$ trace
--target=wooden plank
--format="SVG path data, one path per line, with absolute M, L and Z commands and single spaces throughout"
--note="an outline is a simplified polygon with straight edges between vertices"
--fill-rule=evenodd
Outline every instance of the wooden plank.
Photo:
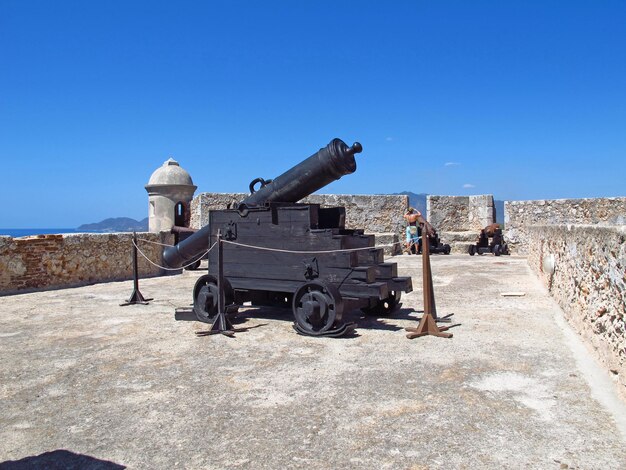
M 224 275 L 227 277 L 254 278 L 258 278 L 278 280 L 299 280 L 303 282 L 307 281 L 306 275 L 306 268 L 303 263 L 284 265 L 273 265 L 269 266 L 262 263 L 231 263 L 224 261 Z M 374 282 L 376 278 L 374 267 L 338 268 L 319 266 L 319 275 L 317 279 L 325 282 L 329 282 L 337 284 L 345 282 Z M 216 269 L 209 269 L 210 274 L 216 274 Z M 209 268 L 213 268 L 216 264 L 211 264 Z
M 260 290 L 274 292 L 281 292 L 291 295 L 305 283 L 296 281 L 279 281 L 267 279 L 228 277 L 229 282 L 234 289 L 249 290 Z M 362 299 L 371 298 L 383 299 L 389 297 L 389 289 L 387 283 L 382 282 L 380 283 L 358 283 L 337 285 L 342 297 L 355 298 Z
M 268 279 L 250 278 L 241 278 L 232 276 L 234 277 L 227 277 L 233 289 L 252 290 L 261 290 L 275 292 L 282 292 L 292 294 L 303 284 L 303 282 L 291 280 L 287 281 L 280 281 Z
M 376 283 L 344 284 L 338 287 L 342 296 L 362 298 L 374 298 L 383 299 L 389 296 L 389 290 L 387 283 L 383 282 L 374 282 Z
M 375 266 L 374 266 L 376 274 L 376 280 L 388 279 L 392 278 L 397 277 L 397 263 L 381 263 Z
M 375 247 L 375 235 L 362 235 L 354 234 L 352 235 L 336 235 L 332 238 L 342 238 L 342 248 L 347 249 L 356 248 Z
M 384 250 L 381 248 L 373 248 L 369 250 L 360 250 L 355 252 L 357 256 L 357 261 L 358 265 L 377 265 L 384 262 Z
M 226 262 L 249 263 L 261 263 L 270 265 L 291 264 L 300 264 L 305 260 L 313 258 L 317 259 L 320 266 L 343 268 L 357 267 L 357 256 L 355 252 L 313 253 L 289 253 L 277 251 L 262 250 L 224 243 L 224 259 Z M 217 251 L 213 249 L 209 256 L 209 262 L 217 263 Z
M 408 293 L 413 291 L 412 285 L 412 281 L 411 277 L 397 277 L 390 280 L 385 281 L 387 284 L 390 291 L 399 291 Z

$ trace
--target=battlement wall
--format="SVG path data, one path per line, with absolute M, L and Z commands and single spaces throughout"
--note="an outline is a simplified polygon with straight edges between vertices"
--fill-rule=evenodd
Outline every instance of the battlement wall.
M 396 235 L 401 242 L 404 238 L 405 223 L 403 217 L 408 207 L 408 195 L 350 195 L 314 194 L 298 202 L 313 204 L 319 204 L 323 207 L 332 207 L 343 206 L 346 210 L 346 229 L 364 229 L 366 233 L 377 234 L 381 240 L 385 240 L 384 244 L 389 244 L 391 240 L 396 240 Z M 208 223 L 208 210 L 225 209 L 229 204 L 231 208 L 236 207 L 237 203 L 246 197 L 247 193 L 201 193 L 192 200 L 191 207 L 191 228 L 200 228 Z M 386 254 L 398 254 L 399 250 L 389 251 Z
M 101 234 L 79 233 L 75 234 L 49 235 L 15 238 L 0 235 L 0 295 L 54 288 L 73 287 L 101 282 L 118 281 L 131 279 L 133 274 L 132 253 L 132 233 L 115 233 Z M 138 241 L 138 247 L 155 263 L 162 264 L 162 245 Z M 150 277 L 162 274 L 162 270 L 154 266 L 139 255 L 138 260 L 139 277 Z M 168 234 L 140 233 L 137 238 L 153 242 L 173 244 L 173 236 Z
M 626 398 L 626 226 L 570 225 L 539 225 L 525 228 L 528 263 L 563 310 L 569 322 L 593 349 L 600 360 L 614 376 L 619 385 L 620 393 Z
M 528 245 L 529 227 L 540 225 L 542 226 L 576 224 L 591 225 L 617 226 L 626 224 L 626 197 L 612 197 L 610 198 L 560 199 L 552 200 L 505 201 L 505 228 L 504 235 L 512 252 L 523 255 L 528 255 Z
M 427 209 L 429 222 L 440 232 L 455 232 L 472 231 L 478 233 L 486 226 L 495 222 L 495 207 L 492 195 L 455 196 L 428 195 L 427 198 Z
M 428 195 L 427 200 L 427 206 L 428 220 L 438 232 L 442 242 L 451 245 L 451 253 L 467 253 L 468 246 L 474 243 L 483 228 L 495 222 L 496 215 L 493 195 L 454 196 Z

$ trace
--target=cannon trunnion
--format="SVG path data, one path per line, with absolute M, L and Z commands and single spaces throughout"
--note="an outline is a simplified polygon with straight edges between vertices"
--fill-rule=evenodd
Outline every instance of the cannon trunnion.
M 384 263 L 383 249 L 374 247 L 374 236 L 364 234 L 362 230 L 345 230 L 345 207 L 322 208 L 317 204 L 271 203 L 267 206 L 251 208 L 243 216 L 239 210 L 214 210 L 209 213 L 209 242 L 212 246 L 218 239 L 218 229 L 224 238 L 223 251 L 223 270 L 226 281 L 226 304 L 239 305 L 250 301 L 252 305 L 291 307 L 295 318 L 295 326 L 299 333 L 310 335 L 342 335 L 349 326 L 342 321 L 343 313 L 358 308 L 369 314 L 388 315 L 397 307 L 401 292 L 410 292 L 412 288 L 411 277 L 398 277 L 396 263 Z M 194 292 L 194 311 L 200 320 L 210 322 L 216 313 L 217 250 L 212 250 L 209 255 L 209 273 L 199 279 Z

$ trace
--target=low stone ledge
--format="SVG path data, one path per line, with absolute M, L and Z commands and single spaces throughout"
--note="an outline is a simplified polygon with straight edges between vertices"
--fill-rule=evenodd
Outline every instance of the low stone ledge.
M 375 245 L 378 247 L 383 246 L 385 256 L 394 256 L 402 253 L 402 247 L 400 246 L 398 234 L 394 233 L 374 233 L 375 239 Z
M 445 231 L 443 232 L 438 232 L 440 240 L 443 244 L 449 244 L 451 248 L 451 253 L 464 254 L 468 252 L 469 245 L 476 243 L 479 233 L 478 231 Z

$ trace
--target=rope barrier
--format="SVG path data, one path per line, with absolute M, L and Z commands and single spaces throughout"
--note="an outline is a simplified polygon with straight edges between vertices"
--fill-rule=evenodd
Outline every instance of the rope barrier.
M 195 264 L 197 259 L 193 261 L 186 265 L 184 265 L 178 268 L 171 268 L 162 266 L 156 263 L 149 259 L 137 245 L 133 239 L 132 243 L 135 246 L 137 250 L 148 262 L 156 267 L 169 271 L 177 271 L 186 268 Z M 216 241 L 212 246 L 201 255 L 197 258 L 201 258 L 207 255 L 217 244 Z
M 326 254 L 333 253 L 350 252 L 367 250 L 391 247 L 401 244 L 403 242 L 396 242 L 386 245 L 379 245 L 372 247 L 365 247 L 348 249 L 328 250 L 315 250 L 311 251 L 301 250 L 288 250 L 251 245 L 225 240 L 221 240 L 225 243 L 237 246 L 266 251 L 299 254 Z M 169 271 L 177 271 L 189 267 L 197 262 L 193 261 L 179 268 L 171 268 L 162 266 L 150 260 L 147 256 L 137 245 L 134 240 L 132 242 L 139 252 L 148 262 L 156 267 Z M 168 245 L 144 239 L 138 239 L 138 241 L 144 241 L 146 242 L 169 247 L 175 245 Z M 200 256 L 197 258 L 201 258 L 205 256 L 218 244 L 217 240 L 213 245 Z
M 330 253 L 349 252 L 367 250 L 375 249 L 379 248 L 392 247 L 403 242 L 397 242 L 387 245 L 380 245 L 372 247 L 366 247 L 349 249 L 308 251 L 300 250 L 289 250 L 257 246 L 244 244 L 226 240 L 222 242 L 234 245 L 243 247 L 261 250 L 286 253 L 305 254 L 323 254 Z
M 175 245 L 171 245 L 153 241 L 146 239 L 139 239 L 139 238 L 136 240 L 140 241 L 156 245 L 170 247 L 174 246 Z

